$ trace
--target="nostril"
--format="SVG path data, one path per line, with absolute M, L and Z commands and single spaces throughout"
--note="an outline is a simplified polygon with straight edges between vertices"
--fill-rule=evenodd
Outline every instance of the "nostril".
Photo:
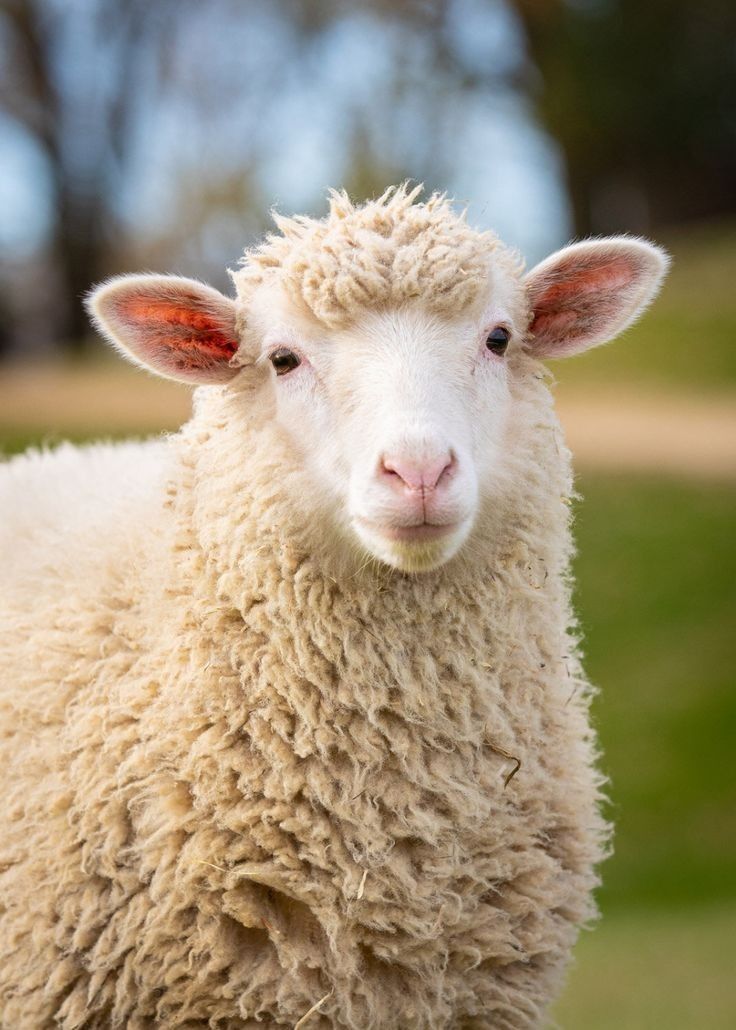
M 424 463 L 421 470 L 422 486 L 425 490 L 430 490 L 436 488 L 440 483 L 448 472 L 452 465 L 453 459 L 450 454 L 446 454 L 438 458 Z
M 397 467 L 398 462 L 397 459 L 392 458 L 387 455 L 383 455 L 380 462 L 380 468 L 381 472 L 392 476 L 400 476 Z
M 418 489 L 421 484 L 421 481 L 417 474 L 417 470 L 407 462 L 401 460 L 384 454 L 380 464 L 380 472 L 386 477 L 397 487 L 401 485 L 410 489 Z
M 457 461 L 454 452 L 449 452 L 443 460 L 444 462 L 434 483 L 433 486 L 437 486 L 447 479 L 454 471 L 457 465 Z
M 456 465 L 456 458 L 452 452 L 447 452 L 440 457 L 422 461 L 414 461 L 391 455 L 384 455 L 381 460 L 380 467 L 381 473 L 396 481 L 400 481 L 408 488 L 413 491 L 424 490 L 432 490 L 453 471 Z

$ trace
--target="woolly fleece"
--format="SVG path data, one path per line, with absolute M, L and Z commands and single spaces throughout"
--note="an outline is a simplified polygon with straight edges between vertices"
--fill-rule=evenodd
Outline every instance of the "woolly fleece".
M 491 259 L 519 273 L 522 261 L 491 232 L 477 232 L 455 213 L 445 195 L 433 193 L 425 203 L 416 203 L 422 186 L 409 190 L 404 186 L 387 190 L 381 197 L 356 207 L 344 192 L 331 191 L 328 216 L 320 221 L 304 216 L 289 218 L 273 215 L 280 234 L 269 235 L 263 244 L 245 254 L 242 267 L 231 275 L 240 299 L 247 304 L 255 289 L 276 278 L 293 299 L 301 301 L 321 323 L 338 329 L 354 320 L 364 308 L 397 305 L 420 298 L 426 308 L 437 313 L 454 313 L 472 305 L 488 284 Z
M 0 1015 L 3 1028 L 249 1028 L 297 1025 L 316 1030 L 523 1029 L 539 1025 L 558 990 L 579 926 L 593 915 L 591 893 L 608 834 L 598 809 L 600 781 L 570 602 L 569 459 L 539 364 L 518 350 L 512 380 L 516 421 L 504 499 L 482 515 L 462 553 L 434 572 L 412 577 L 383 568 L 332 569 L 314 554 L 301 513 L 297 459 L 254 402 L 247 371 L 226 386 L 198 389 L 193 419 L 165 443 L 73 449 L 15 459 L 0 478 L 17 511 L 3 551 L 2 680 Z M 344 231 L 353 216 L 335 199 L 331 218 L 268 247 L 235 277 L 285 276 L 319 317 L 331 323 L 349 316 L 356 293 L 338 277 L 312 273 L 327 260 L 313 242 Z M 450 240 L 471 232 L 438 201 L 398 211 Z M 477 233 L 459 276 L 447 276 L 447 301 L 454 304 L 489 253 Z M 386 262 L 386 292 L 427 286 L 394 287 L 397 256 Z M 141 486 L 127 489 L 136 466 Z M 37 526 L 25 542 L 18 527 Z

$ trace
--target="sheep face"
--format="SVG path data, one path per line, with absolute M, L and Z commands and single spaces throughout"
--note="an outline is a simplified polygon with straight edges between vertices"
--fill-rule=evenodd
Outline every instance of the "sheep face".
M 358 543 L 370 555 L 403 571 L 419 571 L 439 565 L 458 551 L 474 525 L 480 498 L 492 496 L 502 481 L 503 443 L 511 402 L 508 355 L 520 345 L 527 318 L 517 283 L 497 281 L 493 295 L 453 318 L 428 311 L 421 301 L 362 313 L 354 323 L 330 330 L 300 308 L 280 289 L 265 289 L 254 296 L 248 313 L 247 348 L 266 373 L 274 401 L 275 418 L 308 469 L 316 507 L 332 512 L 348 547 Z
M 334 194 L 327 219 L 277 219 L 280 233 L 246 256 L 244 268 L 233 274 L 239 297 L 235 301 L 200 283 L 175 277 L 130 275 L 105 284 L 90 297 L 89 306 L 96 325 L 133 361 L 171 378 L 197 383 L 227 384 L 241 373 L 256 390 L 249 399 L 282 439 L 286 437 L 303 473 L 297 504 L 333 550 L 358 551 L 408 573 L 432 569 L 454 556 L 469 536 L 481 509 L 501 496 L 521 414 L 513 405 L 537 359 L 569 356 L 612 339 L 635 319 L 656 293 L 667 263 L 662 251 L 643 241 L 621 238 L 583 242 L 560 250 L 523 277 L 520 261 L 491 234 L 472 231 L 441 196 L 415 204 L 417 192 L 398 189 L 357 208 L 342 194 Z

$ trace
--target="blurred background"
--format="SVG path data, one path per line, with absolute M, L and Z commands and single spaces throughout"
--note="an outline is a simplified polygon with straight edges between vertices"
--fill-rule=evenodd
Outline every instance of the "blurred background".
M 736 734 L 736 13 L 731 0 L 211 0 L 0 0 L 0 450 L 9 454 L 34 444 L 175 429 L 189 414 L 189 390 L 125 368 L 90 332 L 79 300 L 92 284 L 113 273 L 146 269 L 192 275 L 227 290 L 226 270 L 268 225 L 268 208 L 321 214 L 327 185 L 345 186 L 360 199 L 408 177 L 451 192 L 479 227 L 493 228 L 534 262 L 575 236 L 620 232 L 647 234 L 670 248 L 675 265 L 661 298 L 642 323 L 616 344 L 555 368 L 559 405 L 578 466 L 578 599 L 591 678 L 602 688 L 595 707 L 617 832 L 614 856 L 603 869 L 602 923 L 583 939 L 556 1020 L 564 1030 L 715 1030 L 736 1027 L 736 778 L 733 759 Z

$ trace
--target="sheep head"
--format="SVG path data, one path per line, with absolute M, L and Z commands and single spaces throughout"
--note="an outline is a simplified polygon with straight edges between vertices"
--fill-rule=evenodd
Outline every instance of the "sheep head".
M 275 218 L 279 231 L 245 256 L 242 267 L 232 274 L 238 296 L 233 300 L 198 282 L 171 276 L 123 276 L 100 286 L 87 302 L 96 326 L 133 361 L 166 377 L 201 384 L 227 384 L 247 370 L 258 386 L 253 402 L 291 442 L 304 471 L 317 510 L 333 517 L 335 546 L 355 547 L 407 573 L 428 570 L 450 560 L 468 538 L 480 508 L 503 489 L 505 455 L 513 444 L 514 387 L 542 359 L 571 355 L 608 341 L 633 322 L 656 294 L 668 263 L 663 251 L 644 241 L 624 237 L 587 241 L 564 248 L 524 275 L 520 260 L 492 234 L 473 231 L 441 195 L 418 203 L 418 191 L 401 187 L 356 208 L 343 193 L 332 193 L 329 214 L 324 220 Z

